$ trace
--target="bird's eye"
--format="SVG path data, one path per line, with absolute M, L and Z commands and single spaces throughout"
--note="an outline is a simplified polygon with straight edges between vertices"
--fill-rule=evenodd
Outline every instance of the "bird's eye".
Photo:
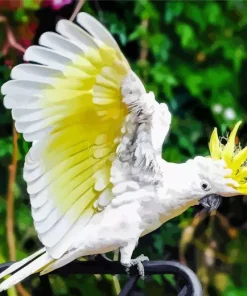
M 200 185 L 201 185 L 201 189 L 205 191 L 209 191 L 211 188 L 210 184 L 206 181 L 202 181 Z

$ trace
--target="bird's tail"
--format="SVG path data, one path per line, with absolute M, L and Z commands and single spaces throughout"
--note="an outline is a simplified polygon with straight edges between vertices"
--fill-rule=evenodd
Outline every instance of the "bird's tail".
M 14 274 L 0 284 L 0 292 L 8 289 L 20 282 L 32 274 L 37 272 L 41 270 L 54 260 L 52 257 L 47 254 L 44 248 L 30 256 L 24 259 L 19 262 L 15 263 L 1 273 L 0 274 L 0 279 L 14 272 L 16 272 Z

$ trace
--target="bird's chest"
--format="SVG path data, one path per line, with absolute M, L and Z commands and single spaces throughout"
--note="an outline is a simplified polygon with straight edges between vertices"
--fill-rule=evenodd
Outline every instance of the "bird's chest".
M 140 236 L 143 231 L 148 228 L 159 220 L 159 216 L 158 212 L 159 206 L 150 201 L 149 201 L 147 197 L 145 201 L 137 201 L 123 205 L 117 208 L 111 207 L 105 210 L 105 212 L 101 214 L 100 224 L 98 230 L 98 238 L 102 237 L 102 240 L 107 240 L 107 237 L 110 241 L 113 238 L 121 244 L 127 242 Z
M 169 220 L 181 214 L 185 211 L 190 207 L 195 205 L 196 203 L 194 200 L 190 201 L 186 199 L 180 199 L 175 195 L 169 193 L 163 188 L 157 192 L 157 200 L 153 204 L 148 207 L 143 209 L 144 215 L 144 221 L 146 221 L 146 225 L 145 229 L 142 234 L 143 236 L 157 229 L 163 224 Z

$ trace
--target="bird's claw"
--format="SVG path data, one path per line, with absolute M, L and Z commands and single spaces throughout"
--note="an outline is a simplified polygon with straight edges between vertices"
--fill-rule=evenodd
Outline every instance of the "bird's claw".
M 143 254 L 134 259 L 131 259 L 130 263 L 129 264 L 125 264 L 125 270 L 128 275 L 130 271 L 130 267 L 133 266 L 137 266 L 138 271 L 141 278 L 142 279 L 146 278 L 145 277 L 145 272 L 143 264 L 143 262 L 148 261 L 149 261 L 149 259 L 146 255 L 145 257 Z

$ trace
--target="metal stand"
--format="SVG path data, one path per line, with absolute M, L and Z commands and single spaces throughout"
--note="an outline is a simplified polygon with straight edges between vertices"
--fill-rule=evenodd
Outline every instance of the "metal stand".
M 148 262 L 144 262 L 145 273 L 146 275 L 163 274 L 173 274 L 177 277 L 184 280 L 186 283 L 180 292 L 178 292 L 178 296 L 203 296 L 202 289 L 200 282 L 198 278 L 193 271 L 186 266 L 174 261 L 150 261 Z M 111 275 L 120 274 L 126 274 L 125 270 L 121 263 L 116 261 L 112 261 L 103 255 L 98 255 L 95 260 L 82 262 L 77 260 L 51 273 L 63 276 L 74 274 L 113 274 Z M 129 296 L 131 292 L 134 288 L 139 278 L 137 270 L 133 267 L 132 274 L 120 293 L 119 296 Z M 42 292 L 47 296 L 51 296 L 53 295 L 48 275 L 40 277 L 42 285 Z M 0 271 L 1 272 L 12 264 L 11 262 L 10 263 L 0 264 Z

